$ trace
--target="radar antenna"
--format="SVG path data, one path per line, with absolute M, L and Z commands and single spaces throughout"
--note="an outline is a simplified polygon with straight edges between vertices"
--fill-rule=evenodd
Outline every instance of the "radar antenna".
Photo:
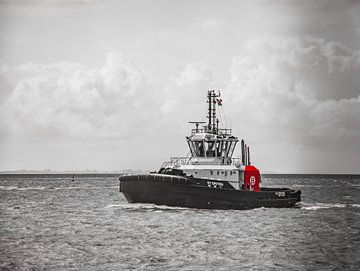
M 189 123 L 191 124 L 195 124 L 196 126 L 195 132 L 198 133 L 199 131 L 199 124 L 203 124 L 206 122 L 200 121 L 190 121 Z

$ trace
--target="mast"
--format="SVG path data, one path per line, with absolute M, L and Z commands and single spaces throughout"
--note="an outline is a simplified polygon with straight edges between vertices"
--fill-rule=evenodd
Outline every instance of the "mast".
M 215 94 L 213 98 L 213 103 L 212 118 L 212 126 L 213 124 L 212 130 L 213 134 L 216 134 L 217 133 L 216 128 L 216 100 L 215 96 L 216 98 Z M 214 89 L 213 91 L 215 92 Z
M 211 131 L 212 127 L 212 120 L 211 116 L 212 106 L 212 90 L 210 91 L 208 91 L 208 117 L 207 115 L 208 121 L 208 130 Z
M 193 157 L 212 157 L 216 160 L 212 162 L 222 164 L 228 164 L 231 159 L 236 145 L 239 140 L 231 134 L 231 129 L 219 128 L 219 120 L 216 115 L 216 106 L 222 106 L 222 101 L 220 91 L 208 90 L 207 97 L 208 108 L 207 109 L 207 116 L 208 120 L 207 122 L 195 121 L 190 121 L 191 124 L 195 124 L 195 129 L 191 129 L 191 136 L 186 137 L 192 156 Z M 244 149 L 242 154 L 243 160 L 243 165 L 248 163 L 245 161 L 247 152 L 245 150 L 245 146 L 243 146 Z M 205 124 L 200 129 L 199 125 L 203 123 Z
M 221 96 L 219 91 L 217 95 L 215 92 L 215 90 L 209 90 L 208 93 L 208 117 L 207 115 L 208 121 L 208 130 L 210 133 L 217 134 L 218 126 L 218 124 L 216 116 L 216 105 L 218 102 L 220 106 L 220 100 L 215 99 Z

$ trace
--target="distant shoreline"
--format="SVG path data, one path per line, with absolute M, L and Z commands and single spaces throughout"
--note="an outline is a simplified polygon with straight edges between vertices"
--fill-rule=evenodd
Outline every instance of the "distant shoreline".
M 38 170 L 40 171 L 32 170 L 21 170 L 17 171 L 17 170 L 12 171 L 8 170 L 10 171 L 0 171 L 0 175 L 97 175 L 122 174 L 135 174 L 144 173 L 148 173 L 151 171 L 135 170 L 131 170 L 109 171 L 87 171 L 58 171 L 48 170 L 50 171 L 44 170 L 45 171 Z
M 134 170 L 132 171 L 121 171 L 99 172 L 62 172 L 58 172 L 50 171 L 52 172 L 40 171 L 39 172 L 33 171 L 0 171 L 0 175 L 27 175 L 31 176 L 40 175 L 38 176 L 45 175 L 59 175 L 73 176 L 71 175 L 80 176 L 101 176 L 105 175 L 110 176 L 116 176 L 126 174 L 147 174 L 151 171 L 138 171 Z M 260 175 L 267 176 L 277 176 L 281 175 L 285 176 L 320 176 L 318 175 L 325 176 L 360 176 L 360 173 L 263 173 Z

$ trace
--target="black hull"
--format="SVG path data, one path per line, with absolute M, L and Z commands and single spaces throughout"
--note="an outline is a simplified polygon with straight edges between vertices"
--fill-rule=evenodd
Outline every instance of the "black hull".
M 264 207 L 282 208 L 291 207 L 301 200 L 301 190 L 296 191 L 284 188 L 263 188 L 258 192 L 238 190 L 224 186 L 221 188 L 208 187 L 206 180 L 168 175 L 163 175 L 151 174 L 149 175 L 129 175 L 120 177 L 120 190 L 125 196 L 129 203 L 148 203 L 180 207 L 185 207 L 203 209 L 248 209 Z

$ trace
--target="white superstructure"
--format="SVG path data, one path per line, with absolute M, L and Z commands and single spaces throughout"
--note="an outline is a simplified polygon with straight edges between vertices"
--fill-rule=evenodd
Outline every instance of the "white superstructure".
M 208 91 L 208 124 L 199 128 L 199 124 L 205 124 L 205 122 L 189 122 L 195 124 L 196 128 L 191 130 L 191 135 L 186 138 L 190 151 L 190 157 L 173 157 L 170 161 L 163 164 L 162 169 L 167 170 L 171 169 L 176 170 L 184 175 L 196 178 L 218 181 L 225 181 L 231 184 L 236 189 L 241 189 L 244 176 L 243 172 L 246 165 L 250 165 L 249 152 L 249 148 L 245 145 L 243 140 L 241 141 L 242 149 L 242 159 L 232 157 L 236 146 L 239 141 L 237 137 L 233 136 L 231 129 L 218 129 L 219 121 L 216 117 L 216 106 L 221 106 L 220 93 L 216 94 L 214 90 Z

